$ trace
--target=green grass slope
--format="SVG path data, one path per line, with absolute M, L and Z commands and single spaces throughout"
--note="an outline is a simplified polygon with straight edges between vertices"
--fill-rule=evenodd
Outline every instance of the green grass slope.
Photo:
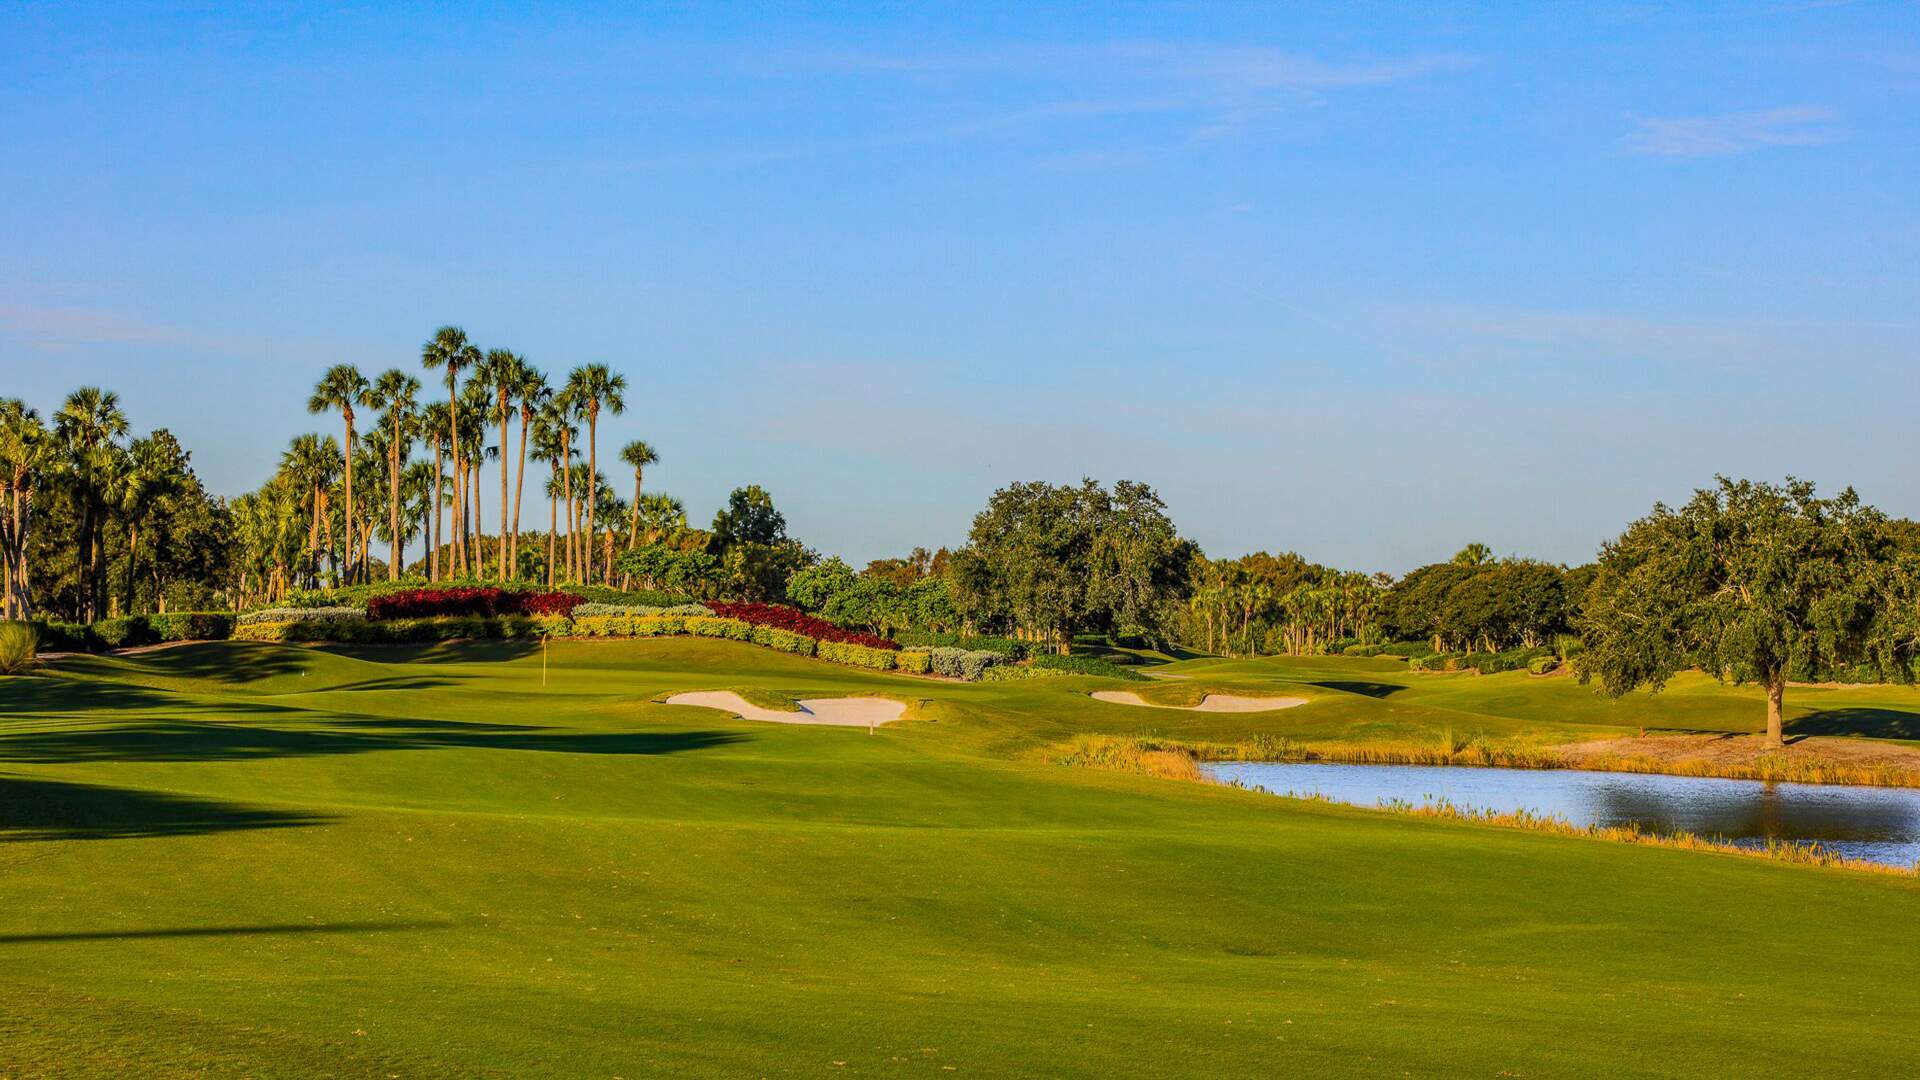
M 1264 729 L 1413 731 L 1454 718 L 1572 730 L 1634 721 L 1512 700 L 1496 679 L 1423 682 L 1372 662 L 1184 662 L 1168 670 L 1250 692 L 1287 687 L 1314 700 L 1279 715 L 1196 714 L 1089 702 L 1082 677 L 970 686 L 855 671 L 720 641 L 670 640 L 556 644 L 544 687 L 539 650 L 509 643 L 328 651 L 241 644 L 195 646 L 0 680 L 0 1076 L 1237 1076 L 1890 1074 L 1920 1059 L 1911 958 L 1920 946 L 1920 885 L 1902 879 L 1399 817 L 1196 785 L 1041 765 L 1028 751 L 1084 730 L 1229 738 Z M 794 698 L 878 692 L 915 701 L 910 719 L 877 732 L 743 722 L 714 711 L 655 704 L 661 694 L 716 685 Z

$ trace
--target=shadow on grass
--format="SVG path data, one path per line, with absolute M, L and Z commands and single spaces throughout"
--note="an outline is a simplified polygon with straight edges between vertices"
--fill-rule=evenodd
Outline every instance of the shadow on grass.
M 334 924 L 277 924 L 30 933 L 0 935 L 0 945 L 34 943 L 253 936 L 261 935 L 370 933 L 450 928 L 454 923 L 425 921 L 407 922 L 390 921 Z
M 748 739 L 748 735 L 721 731 L 566 733 L 519 725 L 407 719 L 372 719 L 337 723 L 326 727 L 274 728 L 235 722 L 204 723 L 161 719 L 96 727 L 0 732 L 0 760 L 28 763 L 61 763 L 115 761 L 178 762 L 231 761 L 363 753 L 379 751 L 466 748 L 589 754 L 654 755 L 697 751 Z
M 240 684 L 299 673 L 311 663 L 297 648 L 266 644 L 237 642 L 211 642 L 181 646 L 150 654 L 139 654 L 110 658 L 76 656 L 61 662 L 63 670 L 71 673 L 102 678 L 123 678 L 129 671 L 174 679 L 206 681 L 223 684 Z
M 305 826 L 324 823 L 326 818 L 150 791 L 60 781 L 0 776 L 0 842 L 131 838 L 205 834 L 241 830 Z
M 1893 709 L 1858 707 L 1822 710 L 1804 716 L 1788 724 L 1788 732 L 1794 736 L 1858 736 L 1895 739 L 1920 740 L 1920 713 Z
M 178 708 L 183 704 L 182 695 L 126 682 L 69 677 L 62 674 L 0 679 L 0 716 L 14 720 L 36 716 L 50 717 L 83 714 L 100 714 L 123 710 Z M 215 703 L 193 707 L 226 714 L 245 715 L 289 714 L 303 711 L 296 708 L 219 694 Z
M 540 646 L 538 639 L 518 638 L 514 639 L 472 639 L 457 641 L 405 643 L 327 643 L 315 645 L 315 650 L 380 663 L 494 663 L 522 658 L 539 652 Z
M 1361 695 L 1377 699 L 1386 698 L 1407 688 L 1402 685 L 1368 681 L 1327 680 L 1309 684 L 1317 687 Z

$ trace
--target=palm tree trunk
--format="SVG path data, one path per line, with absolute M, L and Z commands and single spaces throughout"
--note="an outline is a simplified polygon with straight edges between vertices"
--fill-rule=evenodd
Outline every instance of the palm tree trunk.
M 558 524 L 558 501 L 550 497 L 550 526 L 547 539 L 547 584 L 550 589 L 555 585 L 557 528 Z
M 570 438 L 564 429 L 566 425 L 563 421 L 561 466 L 563 470 L 564 493 L 567 505 L 567 518 L 568 528 L 566 548 L 567 581 L 572 582 L 575 566 L 574 499 L 572 483 L 573 475 L 570 451 Z
M 473 576 L 477 581 L 485 577 L 484 556 L 485 551 L 484 538 L 482 530 L 484 519 L 481 506 L 481 462 L 476 460 L 470 470 L 470 477 L 472 493 L 472 512 L 473 542 L 472 546 Z
M 353 490 L 354 431 L 351 412 L 343 412 L 345 433 L 345 475 L 344 486 L 345 512 L 344 517 L 345 545 L 349 571 L 351 576 L 353 553 L 356 549 L 354 529 L 355 507 Z
M 442 511 L 441 502 L 442 486 L 441 482 L 443 473 L 441 448 L 435 438 L 434 461 L 433 507 L 432 529 L 429 544 L 428 560 L 430 581 L 438 581 L 440 577 L 439 573 Z
M 462 457 L 457 413 L 458 403 L 456 380 L 451 361 L 448 365 L 449 413 L 449 450 L 452 457 L 456 484 L 464 478 L 461 472 L 461 461 Z M 459 500 L 456 500 L 453 516 L 453 524 L 455 528 L 455 550 L 458 551 L 460 543 L 459 538 L 463 524 L 461 520 Z M 464 488 L 456 485 L 455 492 L 461 492 L 463 497 Z
M 588 540 L 586 547 L 583 581 L 590 581 L 592 576 L 592 543 L 595 527 L 597 488 L 597 423 L 598 401 L 589 403 L 588 418 L 590 448 L 587 501 L 585 509 L 586 532 Z
M 517 577 L 518 564 L 518 542 L 520 531 L 520 516 L 524 487 L 524 481 L 527 451 L 527 438 L 530 422 L 530 414 L 524 406 L 521 410 L 521 427 L 518 448 L 518 463 L 516 474 L 512 516 L 512 539 L 509 551 L 509 564 Z
M 640 504 L 643 470 L 636 466 L 634 497 L 631 512 L 631 521 L 628 542 L 628 550 L 633 550 L 637 545 L 639 529 Z M 630 575 L 622 573 L 622 589 L 626 588 L 630 583 Z
M 400 487 L 399 454 L 400 433 L 397 415 L 390 450 L 390 492 L 389 522 L 391 538 L 390 572 L 389 580 L 397 580 L 401 574 L 402 556 L 400 517 Z
M 312 504 L 313 508 L 309 532 L 308 547 L 312 568 L 309 573 L 309 585 L 318 585 L 318 565 L 319 561 L 318 544 L 321 507 L 321 494 L 319 486 L 315 485 L 312 495 Z
M 508 415 L 506 394 L 503 390 L 499 395 L 499 424 L 500 502 L 499 506 L 500 524 L 497 549 L 497 579 L 504 582 L 507 578 L 508 558 Z
M 129 535 L 125 592 L 126 596 L 126 614 L 134 614 L 135 573 L 137 558 L 139 531 L 137 522 L 130 520 L 128 526 Z

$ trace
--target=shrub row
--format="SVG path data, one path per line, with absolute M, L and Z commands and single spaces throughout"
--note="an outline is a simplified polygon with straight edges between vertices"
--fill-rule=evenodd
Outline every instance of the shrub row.
M 759 603 L 715 602 L 707 605 L 714 614 L 747 622 L 756 626 L 767 626 L 802 634 L 817 641 L 860 645 L 879 650 L 899 650 L 899 643 L 871 634 L 844 629 L 828 621 L 787 606 Z
M 823 641 L 818 644 L 816 656 L 824 660 L 854 666 L 882 670 L 894 669 L 897 651 L 843 642 Z
M 365 621 L 369 616 L 364 608 L 346 606 L 301 608 L 285 607 L 264 609 L 246 613 L 237 618 L 238 625 L 281 622 L 350 622 Z
M 1029 662 L 1030 667 L 1064 673 L 1107 677 L 1133 681 L 1146 681 L 1146 676 L 1103 658 L 1079 656 L 1064 656 L 1056 654 L 1041 654 L 1033 657 Z
M 521 592 L 550 592 L 542 583 L 516 581 L 498 582 L 475 580 L 455 580 L 431 582 L 416 575 L 395 580 L 328 589 L 294 590 L 288 593 L 283 602 L 286 607 L 352 606 L 365 608 L 373 598 L 408 591 L 440 591 L 470 588 L 490 588 Z M 626 605 L 671 606 L 689 603 L 693 597 L 680 593 L 651 590 L 624 590 L 602 585 L 568 585 L 564 590 L 590 602 Z
M 577 605 L 569 612 L 572 618 L 603 616 L 710 616 L 715 613 L 709 608 L 699 604 L 655 605 L 605 603 L 588 601 Z
M 1015 681 L 1034 678 L 1065 676 L 1066 672 L 1053 669 L 1023 665 L 995 665 L 984 669 L 982 680 L 988 682 Z
M 233 630 L 235 616 L 225 612 L 170 612 L 159 614 L 126 616 L 100 620 L 90 625 L 52 621 L 33 622 L 40 650 L 53 652 L 113 649 L 167 642 L 227 638 Z
M 1030 653 L 1028 643 L 1013 638 L 972 636 L 942 632 L 900 630 L 893 635 L 895 641 L 906 647 L 945 647 L 976 651 L 991 651 L 1011 660 L 1022 660 Z
M 1377 644 L 1355 644 L 1344 647 L 1341 651 L 1342 655 L 1365 658 L 1379 656 L 1385 651 L 1385 647 Z
M 451 615 L 564 615 L 586 600 L 578 594 L 561 591 L 538 591 L 490 586 L 462 586 L 449 588 L 414 588 L 373 596 L 367 602 L 367 615 L 376 620 Z

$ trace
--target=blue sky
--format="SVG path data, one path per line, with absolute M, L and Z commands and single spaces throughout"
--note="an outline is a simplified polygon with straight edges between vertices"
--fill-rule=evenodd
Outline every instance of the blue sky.
M 235 494 L 264 480 L 291 433 L 324 426 L 302 409 L 310 382 L 331 362 L 416 369 L 420 342 L 446 321 L 557 372 L 584 361 L 614 364 L 632 382 L 629 413 L 604 425 L 602 447 L 645 436 L 664 457 L 648 478 L 704 522 L 735 484 L 766 484 L 803 540 L 857 560 L 958 541 L 993 488 L 1019 479 L 1134 478 L 1155 484 L 1185 531 L 1215 555 L 1284 548 L 1349 568 L 1403 570 L 1478 539 L 1501 551 L 1579 562 L 1657 499 L 1677 500 L 1718 472 L 1852 485 L 1889 512 L 1920 516 L 1915 427 L 1920 331 L 1920 8 L 1911 3 L 1758 3 L 1720 5 L 974 4 L 949 12 L 907 5 L 434 6 L 6 5 L 0 28 L 0 392 L 48 408 L 82 382 L 118 389 L 137 427 L 173 428 L 214 490 Z

